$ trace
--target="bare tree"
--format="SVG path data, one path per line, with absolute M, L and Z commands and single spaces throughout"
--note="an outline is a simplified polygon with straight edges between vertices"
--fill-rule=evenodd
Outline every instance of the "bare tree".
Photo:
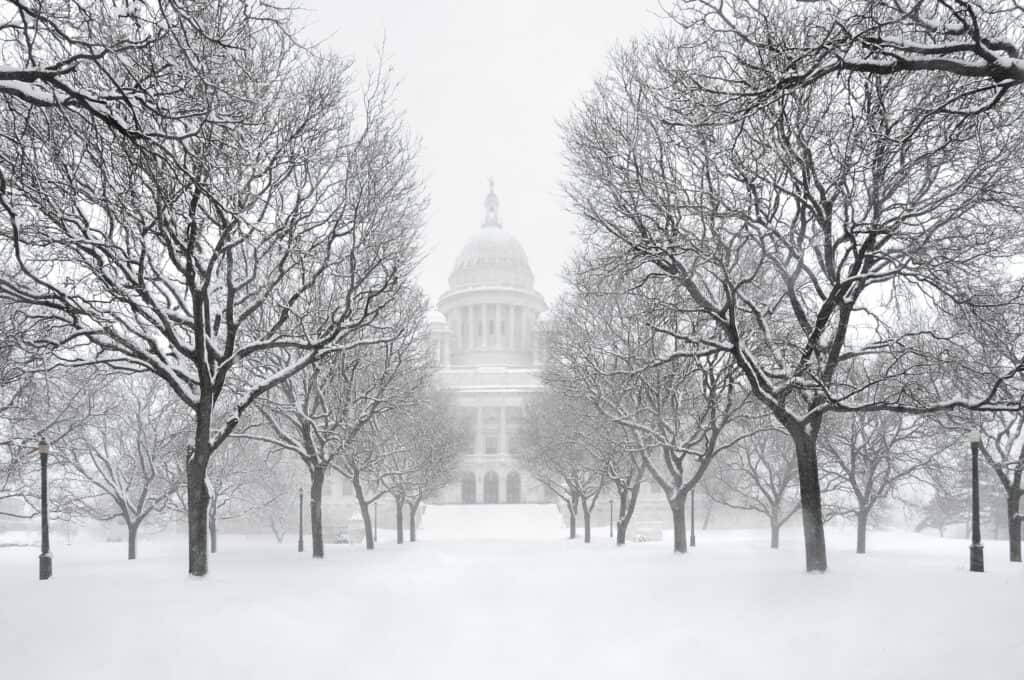
M 586 403 L 560 392 L 547 392 L 532 396 L 527 402 L 525 408 L 526 417 L 523 435 L 526 443 L 520 458 L 530 474 L 564 503 L 569 515 L 569 539 L 577 538 L 577 517 L 582 510 L 584 522 L 584 542 L 589 543 L 591 538 L 591 513 L 605 484 L 604 467 L 592 444 L 583 433 L 589 422 Z
M 856 550 L 858 554 L 866 553 L 866 532 L 874 510 L 897 495 L 901 487 L 923 479 L 928 471 L 936 466 L 943 449 L 933 446 L 934 428 L 928 419 L 889 412 L 862 412 L 830 415 L 822 436 L 824 455 L 822 469 L 824 478 L 831 482 L 834 515 L 852 515 L 856 521 Z
M 466 449 L 471 435 L 464 421 L 459 420 L 452 396 L 440 391 L 430 391 L 426 397 L 416 420 L 417 426 L 413 428 L 416 444 L 416 464 L 407 486 L 406 500 L 409 510 L 409 535 L 412 542 L 416 541 L 417 513 L 422 503 L 439 493 L 455 478 L 460 460 L 460 452 Z
M 58 464 L 64 467 L 66 475 L 64 483 L 73 485 L 78 493 L 68 502 L 72 512 L 103 521 L 118 519 L 124 522 L 128 533 L 128 560 L 136 559 L 138 531 L 144 522 L 168 508 L 183 480 L 179 457 L 187 438 L 189 426 L 187 416 L 177 400 L 162 383 L 148 375 L 120 376 L 90 371 L 91 375 L 67 375 L 64 379 L 78 383 L 79 395 L 66 394 L 68 400 L 75 399 L 80 417 L 62 445 L 54 449 Z
M 223 446 L 223 452 L 213 459 L 207 471 L 206 484 L 210 501 L 207 519 L 209 547 L 211 553 L 216 553 L 218 548 L 218 521 L 244 518 L 263 517 L 266 510 L 278 501 L 285 493 L 283 488 L 268 487 L 267 475 L 274 472 L 269 466 L 268 453 L 237 437 L 233 437 Z M 271 493 L 279 490 L 280 494 Z
M 596 424 L 596 436 L 586 432 L 585 437 L 597 439 L 591 447 L 599 447 L 602 452 L 602 463 L 605 480 L 614 488 L 618 501 L 618 515 L 615 522 L 616 530 L 616 546 L 625 546 L 628 529 L 634 513 L 645 474 L 642 462 L 643 458 L 638 451 L 633 450 L 634 440 L 623 426 L 605 420 Z
M 259 457 L 258 466 L 254 473 L 252 492 L 255 513 L 263 519 L 271 530 L 278 544 L 282 543 L 294 521 L 296 491 L 301 485 L 301 477 L 293 458 L 288 452 L 272 450 Z
M 49 443 L 52 457 L 57 460 L 87 415 L 80 405 L 87 392 L 87 385 L 79 381 L 67 381 L 64 374 L 34 368 L 20 371 L 17 393 L 0 416 L 0 516 L 23 518 L 36 517 L 39 512 L 40 490 L 40 465 L 38 446 L 42 438 Z M 76 499 L 72 482 L 64 479 L 59 468 L 52 471 L 49 487 L 49 505 L 52 513 L 73 513 Z
M 0 63 L 6 65 L 0 73 L 0 98 L 15 101 L 21 106 L 58 110 L 61 114 L 99 123 L 126 137 L 142 138 L 152 129 L 145 123 L 148 117 L 165 115 L 164 100 L 174 94 L 180 83 L 175 79 L 189 64 L 166 63 L 157 58 L 168 40 L 187 36 L 202 43 L 230 39 L 231 32 L 213 33 L 201 20 L 202 9 L 192 2 L 173 0 L 150 0 L 146 2 L 110 2 L 102 0 L 52 0 L 46 3 L 35 0 L 4 0 L 0 5 Z M 217 1 L 217 8 L 226 13 L 245 15 L 248 9 L 240 3 Z M 188 116 L 177 117 L 183 132 L 188 128 Z M 4 190 L 4 168 L 0 166 L 0 195 Z M 148 69 L 137 68 L 148 61 Z
M 355 337 L 393 304 L 400 282 L 411 276 L 423 198 L 414 167 L 414 149 L 394 108 L 386 70 L 375 71 L 356 106 L 349 63 L 304 49 L 293 36 L 287 16 L 263 4 L 268 16 L 232 11 L 199 12 L 190 25 L 207 35 L 231 34 L 227 41 L 165 40 L 160 58 L 192 65 L 168 103 L 193 112 L 194 132 L 182 138 L 177 120 L 154 116 L 146 121 L 164 141 L 158 148 L 44 109 L 26 113 L 14 107 L 3 120 L 11 134 L 0 145 L 0 162 L 9 170 L 9 198 L 0 196 L 3 235 L 12 244 L 19 273 L 0 282 L 0 296 L 60 325 L 48 341 L 65 364 L 104 363 L 119 369 L 148 371 L 163 379 L 194 415 L 194 431 L 187 465 L 190 574 L 205 575 L 209 496 L 204 477 L 214 451 L 230 437 L 241 416 L 262 394 L 326 355 L 353 347 Z M 318 302 L 333 300 L 326 313 Z
M 379 418 L 375 427 L 380 443 L 389 450 L 382 458 L 378 475 L 396 503 L 396 527 L 398 544 L 404 541 L 403 513 L 407 507 L 409 514 L 409 538 L 412 543 L 416 541 L 416 517 L 422 503 L 451 483 L 458 469 L 460 451 L 464 450 L 470 434 L 458 418 L 452 395 L 424 383 L 403 408 L 388 411 Z
M 736 50 L 729 56 L 758 65 L 756 69 L 735 73 L 733 78 L 708 80 L 702 85 L 717 93 L 733 95 L 747 106 L 758 106 L 791 88 L 806 87 L 846 72 L 884 75 L 938 73 L 948 76 L 943 83 L 944 98 L 937 110 L 961 113 L 979 113 L 999 103 L 1006 93 L 1024 82 L 1024 29 L 1024 5 L 1017 0 L 810 0 L 803 2 L 740 0 L 680 0 L 671 14 L 682 27 L 699 26 L 708 33 L 737 38 L 720 41 Z
M 548 351 L 550 359 L 545 381 L 592 404 L 605 418 L 627 429 L 632 439 L 630 447 L 649 476 L 662 489 L 673 515 L 674 551 L 686 553 L 686 501 L 717 454 L 737 444 L 746 434 L 737 425 L 742 416 L 747 394 L 737 388 L 737 373 L 728 356 L 716 351 L 686 355 L 678 353 L 685 335 L 684 327 L 694 319 L 676 315 L 665 303 L 673 295 L 667 287 L 646 293 L 635 289 L 635 280 L 614 277 L 592 269 L 586 253 L 577 262 L 572 294 L 558 303 Z
M 368 506 L 387 490 L 387 482 L 381 479 L 383 462 L 390 453 L 390 442 L 380 441 L 379 421 L 389 410 L 402 409 L 415 402 L 416 395 L 429 377 L 428 350 L 423 323 L 426 306 L 418 290 L 412 288 L 405 291 L 401 300 L 362 332 L 348 350 L 334 353 L 282 382 L 261 400 L 259 409 L 263 417 L 258 431 L 247 431 L 245 437 L 266 442 L 298 456 L 308 469 L 310 477 L 310 520 L 314 559 L 324 555 L 321 506 L 323 485 L 327 473 L 332 467 L 351 480 L 364 518 L 368 548 L 373 548 Z M 368 498 L 366 494 L 368 480 L 376 491 Z
M 789 92 L 739 118 L 724 115 L 721 101 L 693 83 L 758 70 L 735 55 L 739 37 L 712 33 L 698 27 L 664 33 L 615 53 L 610 75 L 600 80 L 564 129 L 572 175 L 566 188 L 587 238 L 604 254 L 605 269 L 641 271 L 651 283 L 666 279 L 680 296 L 677 313 L 699 318 L 681 342 L 680 354 L 728 353 L 750 390 L 792 438 L 798 463 L 807 570 L 827 569 L 817 443 L 825 412 L 860 410 L 928 411 L 958 406 L 1016 408 L 1016 401 L 997 394 L 995 387 L 1014 381 L 1020 365 L 993 365 L 969 392 L 938 378 L 943 357 L 962 337 L 937 330 L 943 302 L 968 317 L 992 303 L 979 297 L 1021 245 L 1018 221 L 1022 183 L 1015 112 L 1000 108 L 950 124 L 931 114 L 943 93 L 937 80 L 852 74 Z M 884 372 L 869 386 L 848 384 L 843 366 L 865 356 L 883 356 Z M 907 323 L 908 310 L 916 306 L 928 324 Z
M 780 529 L 800 508 L 796 460 L 791 440 L 784 431 L 768 427 L 759 430 L 739 445 L 733 453 L 718 458 L 713 469 L 714 484 L 705 488 L 715 502 L 730 508 L 756 512 L 765 516 L 770 524 L 770 548 L 779 548 Z

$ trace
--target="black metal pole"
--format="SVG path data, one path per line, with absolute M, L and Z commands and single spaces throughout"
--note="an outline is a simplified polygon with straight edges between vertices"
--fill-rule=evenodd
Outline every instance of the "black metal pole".
M 39 580 L 48 580 L 52 575 L 52 557 L 50 553 L 49 532 L 48 503 L 48 446 L 45 439 L 39 441 L 39 450 L 41 465 L 41 552 L 39 558 Z
M 373 537 L 375 544 L 378 540 L 378 532 L 377 509 L 377 503 L 375 500 L 374 504 Z
M 690 539 L 689 544 L 692 548 L 696 545 L 695 532 L 695 489 L 691 491 L 690 524 Z
M 299 517 L 298 540 L 298 552 L 304 552 L 304 530 L 303 523 L 304 509 L 303 490 L 300 486 L 299 493 Z
M 970 572 L 984 572 L 984 559 L 983 546 L 981 538 L 980 515 L 979 466 L 980 441 L 974 440 L 971 444 L 972 501 L 971 510 L 972 535 L 970 549 Z

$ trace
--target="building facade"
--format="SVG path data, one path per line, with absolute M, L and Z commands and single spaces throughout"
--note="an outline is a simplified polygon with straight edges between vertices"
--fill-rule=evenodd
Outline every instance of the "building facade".
M 492 183 L 485 201 L 483 223 L 464 245 L 448 278 L 449 288 L 440 298 L 430 320 L 432 346 L 438 366 L 436 378 L 438 386 L 453 393 L 458 413 L 472 435 L 463 456 L 459 478 L 434 501 L 445 503 L 513 503 L 550 501 L 550 494 L 518 464 L 526 398 L 541 389 L 540 374 L 544 358 L 543 326 L 546 303 L 534 287 L 534 278 L 523 245 L 500 223 L 499 202 Z

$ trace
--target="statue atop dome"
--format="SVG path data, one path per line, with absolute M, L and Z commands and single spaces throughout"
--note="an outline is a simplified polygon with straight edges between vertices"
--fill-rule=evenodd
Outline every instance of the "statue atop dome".
M 501 224 L 498 215 L 498 211 L 499 201 L 494 190 L 494 182 L 493 178 L 489 178 L 489 192 L 485 200 L 485 218 L 483 223 L 483 227 L 490 227 L 501 228 Z

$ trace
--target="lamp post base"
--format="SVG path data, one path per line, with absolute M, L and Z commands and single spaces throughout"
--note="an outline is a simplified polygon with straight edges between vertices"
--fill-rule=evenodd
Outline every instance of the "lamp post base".
M 983 544 L 972 544 L 970 547 L 970 572 L 984 572 L 984 561 Z
M 47 553 L 39 554 L 39 580 L 48 580 L 52 575 L 52 555 Z

